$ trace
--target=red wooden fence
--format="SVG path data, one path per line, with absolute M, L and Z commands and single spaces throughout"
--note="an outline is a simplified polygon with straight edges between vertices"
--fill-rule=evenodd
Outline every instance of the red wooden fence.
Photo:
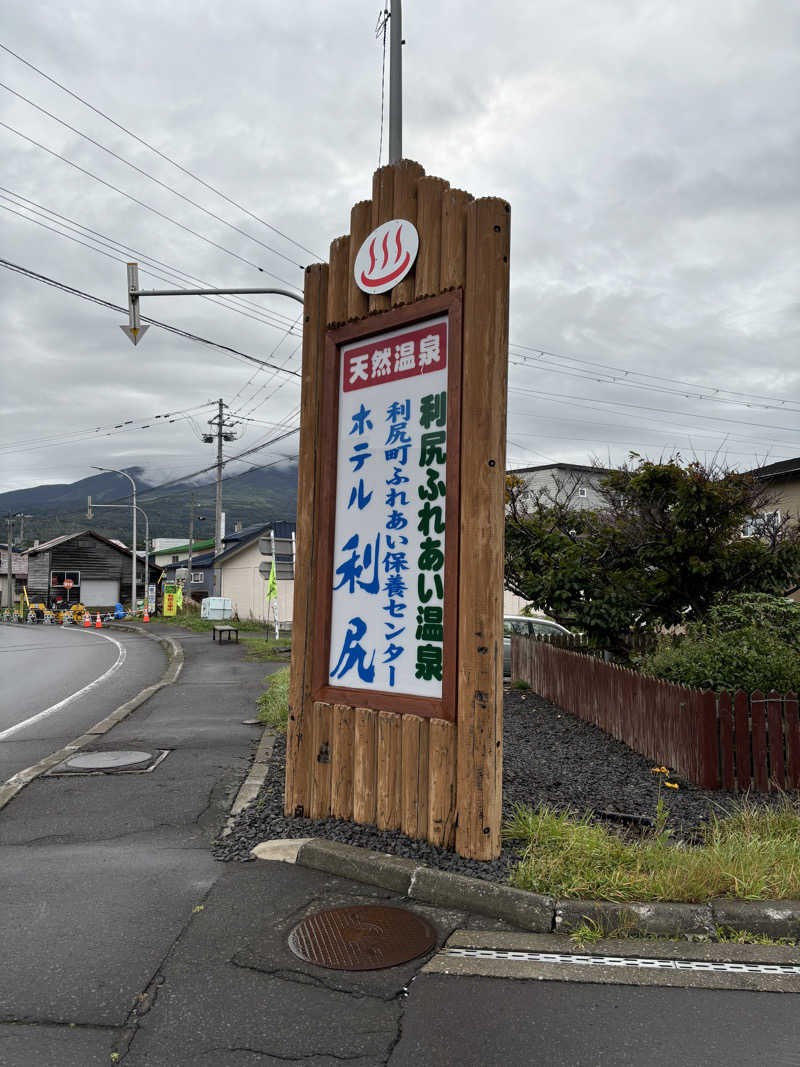
M 513 635 L 511 678 L 527 681 L 537 694 L 583 719 L 593 723 L 658 764 L 663 764 L 704 789 L 741 790 L 800 789 L 800 712 L 797 693 L 718 693 L 674 685 L 540 640 Z

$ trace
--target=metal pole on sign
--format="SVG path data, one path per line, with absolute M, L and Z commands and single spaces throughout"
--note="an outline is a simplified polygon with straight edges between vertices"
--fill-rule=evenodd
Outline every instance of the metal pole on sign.
M 276 642 L 279 638 L 278 603 L 276 594 L 272 602 L 273 617 Z M 277 594 L 277 577 L 276 554 L 274 529 L 270 529 L 272 561 L 272 565 L 275 571 L 276 577 L 276 592 Z
M 396 164 L 402 159 L 402 11 L 401 0 L 392 0 L 390 26 L 391 33 L 390 42 L 390 107 L 389 140 L 389 164 Z

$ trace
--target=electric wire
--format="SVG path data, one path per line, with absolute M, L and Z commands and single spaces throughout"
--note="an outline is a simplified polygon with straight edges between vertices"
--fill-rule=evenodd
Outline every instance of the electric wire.
M 278 281 L 285 287 L 299 290 L 298 286 L 265 269 L 257 263 L 217 242 L 143 201 L 57 152 L 5 122 L 0 121 L 0 126 L 32 144 L 108 188 L 116 192 L 151 213 L 237 260 Z
M 28 98 L 1 81 L 0 88 L 4 89 L 51 119 L 63 126 L 120 162 L 197 209 L 284 260 L 293 266 L 303 270 L 305 266 L 281 252 L 205 207 L 104 145 L 90 136 Z
M 292 238 L 276 227 L 252 212 L 175 160 L 142 138 L 51 76 L 7 46 L 0 42 L 0 48 L 39 75 L 124 133 L 129 136 L 175 168 L 230 204 L 281 237 L 289 243 L 315 257 L 317 261 L 322 262 L 324 258 Z
M 142 321 L 178 336 L 204 344 L 231 355 L 258 365 L 265 366 L 299 379 L 301 376 L 299 372 L 277 366 L 234 348 L 149 317 L 141 315 Z M 127 315 L 127 309 L 64 283 L 0 257 L 0 265 L 16 273 L 111 310 Z
M 213 283 L 193 275 L 186 271 L 98 231 L 5 187 L 0 184 L 0 197 L 22 208 L 85 236 L 87 235 L 110 248 L 122 250 L 128 257 L 132 255 L 138 257 L 140 263 L 155 264 L 171 273 L 183 285 L 188 280 L 201 287 L 214 288 Z M 295 322 L 291 317 L 273 309 L 266 309 L 255 301 L 241 296 L 227 295 L 224 302 L 218 298 L 218 304 L 234 309 L 233 305 L 240 305 L 244 308 L 253 310 L 278 322 L 270 323 L 278 328 L 284 328 L 288 324 Z

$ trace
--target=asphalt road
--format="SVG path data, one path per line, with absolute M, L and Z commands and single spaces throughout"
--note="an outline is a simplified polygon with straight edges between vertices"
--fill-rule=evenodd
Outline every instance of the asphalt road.
M 46 626 L 6 626 L 0 626 L 0 780 L 4 781 L 75 738 L 145 687 L 160 679 L 166 666 L 166 654 L 157 643 L 140 636 L 117 631 Z

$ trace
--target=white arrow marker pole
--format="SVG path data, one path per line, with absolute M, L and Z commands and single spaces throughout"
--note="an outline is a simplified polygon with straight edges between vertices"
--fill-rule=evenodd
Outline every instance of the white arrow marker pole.
M 142 326 L 140 321 L 139 302 L 139 292 L 138 263 L 127 263 L 127 270 L 129 317 L 129 325 L 120 327 L 135 346 L 142 338 L 149 327 L 146 325 Z

